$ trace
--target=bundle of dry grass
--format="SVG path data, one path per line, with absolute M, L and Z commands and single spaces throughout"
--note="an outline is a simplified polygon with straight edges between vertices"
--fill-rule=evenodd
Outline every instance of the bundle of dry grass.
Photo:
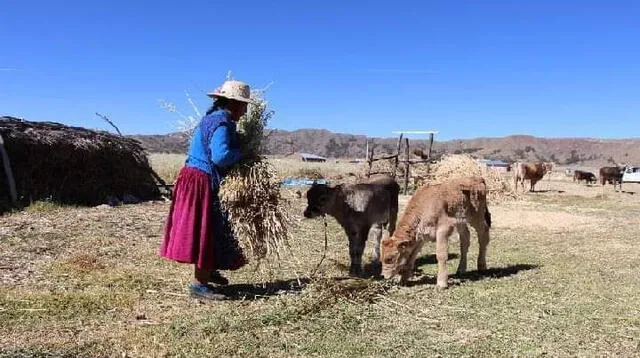
M 250 105 L 248 113 L 238 122 L 238 129 L 242 150 L 245 155 L 243 161 L 236 166 L 225 178 L 221 185 L 220 194 L 223 206 L 229 213 L 235 235 L 239 238 L 244 248 L 256 259 L 261 259 L 271 254 L 276 254 L 279 258 L 281 249 L 288 248 L 289 234 L 293 221 L 289 213 L 289 203 L 281 196 L 280 185 L 275 169 L 260 154 L 263 148 L 264 130 L 273 113 L 267 109 L 267 103 L 259 91 L 252 95 L 255 104 Z
M 243 242 L 243 246 L 248 249 L 252 256 L 259 259 L 274 253 L 279 256 L 281 248 L 288 248 L 289 228 L 294 223 L 288 211 L 288 204 L 281 195 L 280 184 L 272 167 L 266 161 L 255 161 L 249 164 L 243 164 L 234 169 L 225 179 L 221 187 L 220 194 L 224 207 L 228 210 L 234 233 Z
M 160 194 L 145 152 L 138 141 L 101 131 L 96 131 L 49 122 L 31 122 L 11 117 L 0 117 L 0 134 L 3 138 L 21 203 L 26 205 L 33 201 L 45 199 L 68 204 L 95 205 L 106 202 L 107 198 L 122 198 L 126 193 L 142 200 L 158 198 Z M 0 172 L 0 193 L 5 194 L 7 186 L 5 174 Z
M 496 201 L 520 198 L 510 180 L 508 180 L 508 175 L 504 175 L 497 171 L 480 165 L 471 157 L 467 155 L 446 155 L 438 162 L 431 167 L 429 174 L 429 182 L 441 183 L 451 179 L 472 176 L 482 176 L 485 180 L 487 187 L 489 200 Z

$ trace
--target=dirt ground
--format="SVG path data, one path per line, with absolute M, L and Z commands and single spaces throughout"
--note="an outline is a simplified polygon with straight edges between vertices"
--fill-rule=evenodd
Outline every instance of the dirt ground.
M 478 245 L 472 240 L 469 274 L 450 276 L 451 288 L 441 293 L 434 289 L 436 269 L 433 244 L 426 244 L 415 276 L 407 286 L 396 286 L 376 279 L 347 279 L 348 255 L 345 235 L 333 219 L 328 220 L 328 252 L 315 278 L 308 277 L 322 256 L 324 241 L 322 220 L 304 220 L 301 215 L 305 202 L 293 195 L 295 188 L 287 189 L 296 218 L 291 255 L 226 274 L 233 284 L 220 290 L 230 298 L 224 302 L 202 303 L 187 296 L 186 289 L 192 278 L 192 268 L 157 258 L 168 202 L 155 202 L 117 207 L 78 208 L 43 205 L 0 217 L 0 357 L 40 357 L 275 356 L 279 357 L 320 356 L 344 357 L 363 356 L 640 356 L 640 251 L 636 233 L 640 223 L 640 184 L 625 184 L 621 193 L 611 188 L 574 183 L 560 174 L 538 184 L 538 192 L 525 194 L 522 200 L 489 203 L 494 222 L 486 272 L 473 271 Z M 457 245 L 454 237 L 449 248 L 451 274 L 457 265 Z M 401 196 L 402 207 L 409 197 Z

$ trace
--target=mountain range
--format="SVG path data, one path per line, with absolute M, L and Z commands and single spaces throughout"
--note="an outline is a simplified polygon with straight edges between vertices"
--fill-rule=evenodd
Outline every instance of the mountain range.
M 478 158 L 495 159 L 511 162 L 518 160 L 539 161 L 551 161 L 559 165 L 590 166 L 618 163 L 640 163 L 640 138 L 618 139 L 574 138 L 545 138 L 526 135 L 513 135 L 505 137 L 479 138 L 442 141 L 434 141 L 432 152 L 437 156 L 446 153 L 455 154 L 466 153 Z M 364 158 L 368 141 L 370 146 L 374 146 L 374 155 L 393 154 L 397 147 L 397 138 L 368 138 L 362 135 L 335 133 L 321 129 L 300 129 L 295 131 L 271 130 L 266 133 L 264 153 L 268 155 L 285 156 L 297 153 L 309 153 L 331 158 Z M 178 132 L 166 135 L 140 135 L 130 136 L 140 141 L 145 149 L 149 152 L 176 153 L 187 153 L 188 137 Z M 424 150 L 427 146 L 427 139 L 410 139 L 411 150 L 419 148 Z

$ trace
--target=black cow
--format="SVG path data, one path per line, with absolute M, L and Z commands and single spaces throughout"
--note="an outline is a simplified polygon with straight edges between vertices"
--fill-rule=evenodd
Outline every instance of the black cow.
M 590 172 L 578 170 L 575 170 L 573 174 L 573 182 L 577 181 L 579 182 L 583 180 L 588 184 L 597 182 L 597 178 L 596 178 L 595 174 L 594 174 Z
M 614 184 L 614 190 L 616 189 L 616 185 L 620 185 L 620 190 L 622 190 L 621 186 L 622 184 L 622 178 L 625 168 L 626 167 L 621 167 L 615 166 L 617 167 L 604 167 L 600 168 L 599 172 L 600 176 L 600 182 L 603 186 L 607 183 Z

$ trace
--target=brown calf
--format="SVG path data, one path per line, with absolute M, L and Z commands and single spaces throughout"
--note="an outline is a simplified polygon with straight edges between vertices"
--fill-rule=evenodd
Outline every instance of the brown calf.
M 386 278 L 398 279 L 402 282 L 407 281 L 413 271 L 417 256 L 426 241 L 435 241 L 438 266 L 437 288 L 446 288 L 448 276 L 447 268 L 448 248 L 448 239 L 456 228 L 460 237 L 460 259 L 457 272 L 465 272 L 467 267 L 467 254 L 470 243 L 470 234 L 467 224 L 471 225 L 478 234 L 479 252 L 477 263 L 478 270 L 486 270 L 486 252 L 490 237 L 491 216 L 486 203 L 486 184 L 481 177 L 471 177 L 434 185 L 425 185 L 419 188 L 410 200 L 392 237 L 382 240 L 382 275 Z
M 515 188 L 517 192 L 518 187 L 518 183 L 520 183 L 524 192 L 524 184 L 525 180 L 530 180 L 530 190 L 532 193 L 535 189 L 535 184 L 543 178 L 545 174 L 552 171 L 553 163 L 546 163 L 538 162 L 536 163 L 515 163 L 515 169 L 514 173 L 515 181 Z

